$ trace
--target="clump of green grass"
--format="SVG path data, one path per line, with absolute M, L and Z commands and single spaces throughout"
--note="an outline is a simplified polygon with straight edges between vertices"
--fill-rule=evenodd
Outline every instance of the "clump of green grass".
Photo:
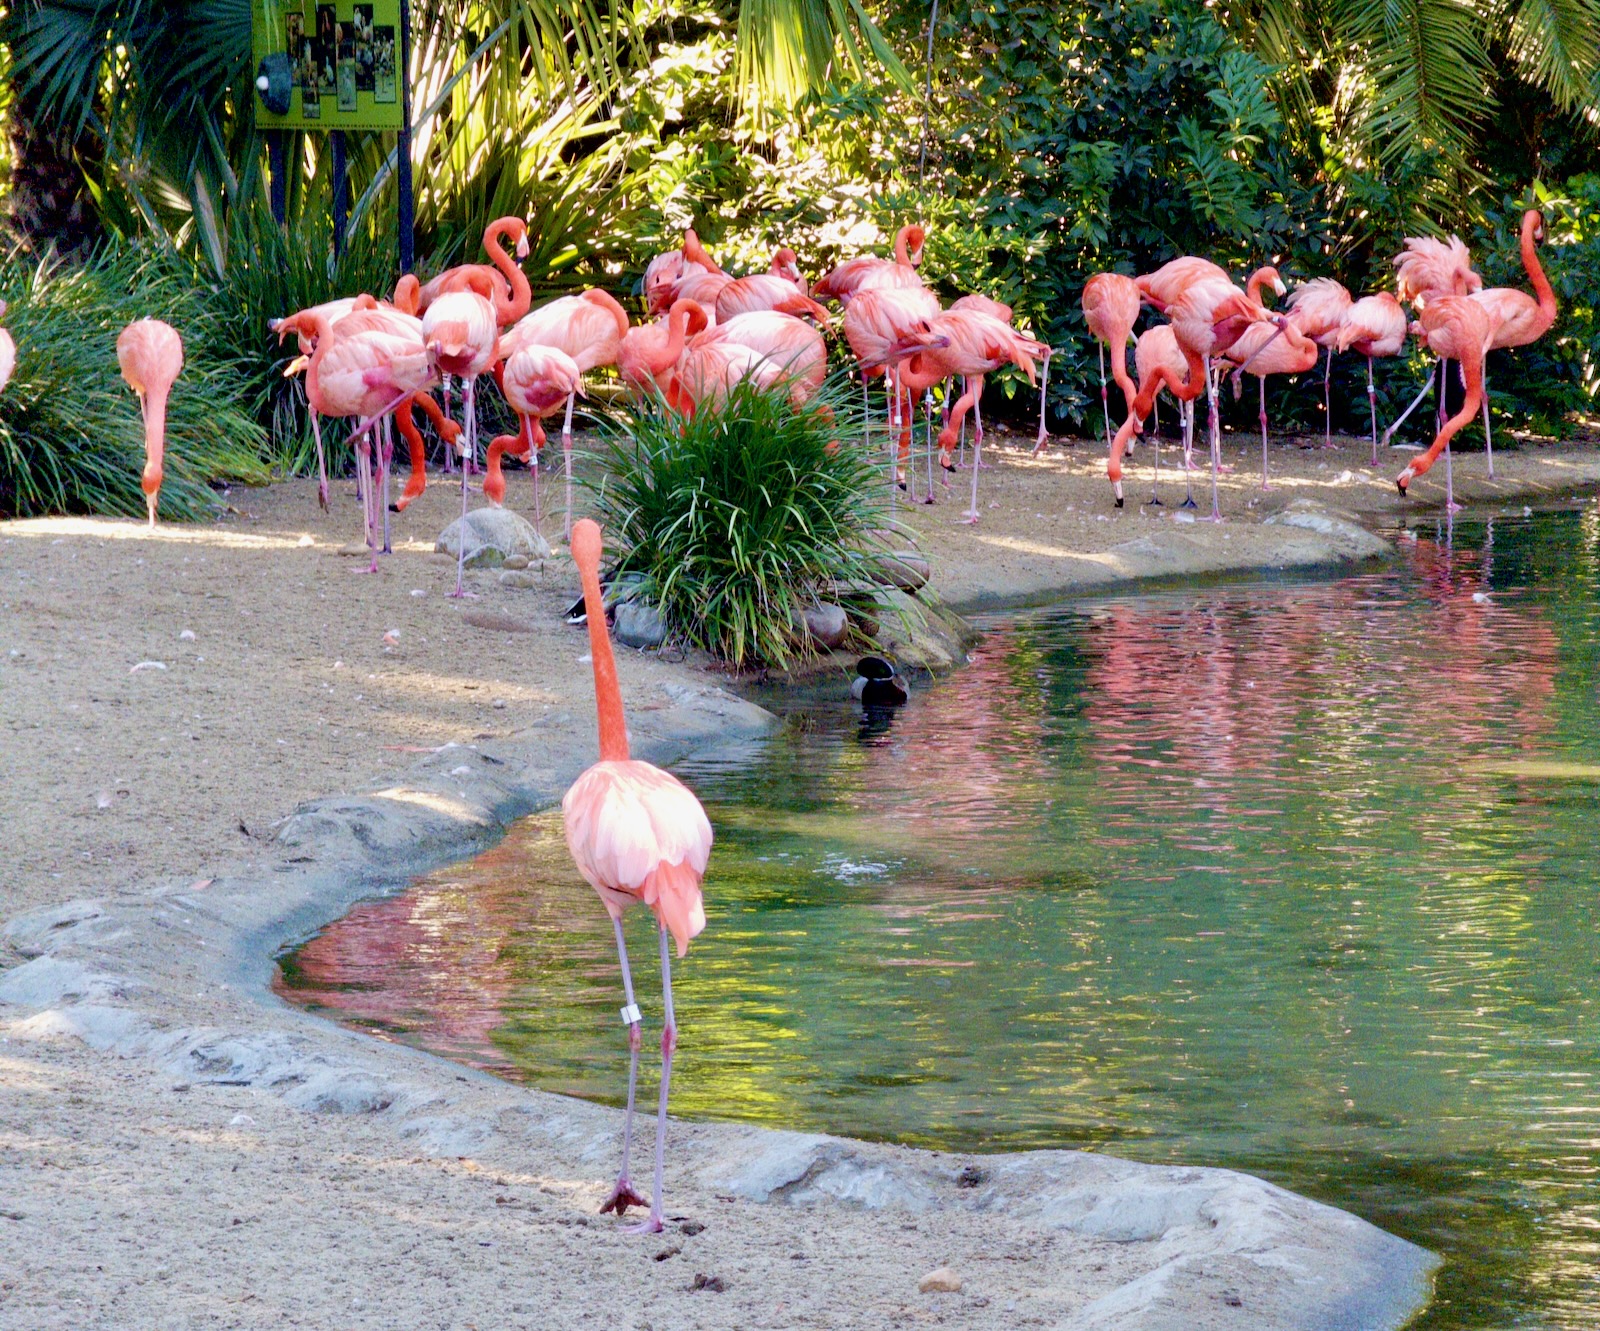
M 833 380 L 805 408 L 794 408 L 783 391 L 762 391 L 747 383 L 738 386 L 722 409 L 701 411 L 690 422 L 656 402 L 641 411 L 609 443 L 603 480 L 593 485 L 594 507 L 617 559 L 615 573 L 635 575 L 674 635 L 741 668 L 759 663 L 782 668 L 816 651 L 799 618 L 804 607 L 844 599 L 869 612 L 882 613 L 888 604 L 878 590 L 889 555 L 884 535 L 890 528 L 885 468 L 862 450 L 859 408 L 840 380 Z
M 0 394 L 0 517 L 82 512 L 143 517 L 146 508 L 139 483 L 144 463 L 143 429 L 138 400 L 121 377 L 115 349 L 118 332 L 133 319 L 156 316 L 173 325 L 185 341 L 185 366 L 171 394 L 166 423 L 165 480 L 159 497 L 162 518 L 197 521 L 218 511 L 210 481 L 267 482 L 266 435 L 248 408 L 238 359 L 220 355 L 207 308 L 192 280 L 183 280 L 167 258 L 130 247 L 107 250 L 85 264 L 13 259 L 0 268 L 0 297 L 10 306 L 4 322 L 18 346 L 13 379 Z

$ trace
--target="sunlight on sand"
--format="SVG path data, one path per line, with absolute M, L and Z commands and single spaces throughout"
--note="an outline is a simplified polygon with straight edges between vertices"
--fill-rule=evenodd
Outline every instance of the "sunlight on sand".
M 399 787 L 394 787 L 373 792 L 371 797 L 417 806 L 448 817 L 486 827 L 490 820 L 480 811 L 461 801 L 434 793 Z
M 315 548 L 315 538 L 309 533 L 262 535 L 209 527 L 198 527 L 163 524 L 152 529 L 143 521 L 81 517 L 56 517 L 18 520 L 6 523 L 1 530 L 10 535 L 56 538 L 84 537 L 102 540 L 133 540 L 198 545 L 235 549 L 272 549 Z
M 975 534 L 975 539 L 980 543 L 1024 554 L 1054 558 L 1069 559 L 1095 563 L 1114 568 L 1121 568 L 1124 560 L 1113 551 L 1095 553 L 1069 549 L 1016 537 Z

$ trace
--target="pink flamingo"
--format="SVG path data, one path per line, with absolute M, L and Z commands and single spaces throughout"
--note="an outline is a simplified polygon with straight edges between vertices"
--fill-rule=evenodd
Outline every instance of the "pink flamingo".
M 644 399 L 657 394 L 665 394 L 672 371 L 683 351 L 687 338 L 705 329 L 708 323 L 705 311 L 693 300 L 681 299 L 674 302 L 665 319 L 653 323 L 631 326 L 619 347 L 616 362 L 619 375 L 634 394 Z
M 735 315 L 697 334 L 688 345 L 692 348 L 714 342 L 731 342 L 747 347 L 779 370 L 789 384 L 791 402 L 798 407 L 804 405 L 820 388 L 826 376 L 827 363 L 824 338 L 816 328 L 800 319 L 774 310 L 762 310 Z
M 1048 354 L 1049 348 L 988 314 L 968 309 L 942 312 L 920 324 L 909 339 L 902 339 L 888 349 L 888 360 L 917 350 L 921 341 L 922 365 L 928 370 L 942 367 L 947 377 L 959 374 L 964 378 L 965 392 L 957 401 L 938 438 L 942 466 L 946 473 L 954 469 L 949 459 L 967 410 L 973 411 L 975 446 L 970 509 L 960 519 L 967 524 L 978 522 L 977 493 L 983 434 L 979 404 L 986 375 L 1009 363 L 1023 370 L 1031 384 L 1037 383 L 1033 362 Z M 945 345 L 927 343 L 930 334 Z M 851 305 L 868 298 L 864 292 Z
M 315 337 L 315 349 L 310 358 L 305 379 L 308 401 L 316 414 L 332 417 L 355 417 L 358 421 L 350 439 L 357 449 L 358 483 L 362 491 L 366 538 L 374 553 L 370 571 L 377 571 L 377 527 L 367 434 L 378 421 L 438 381 L 420 331 L 414 333 L 381 309 L 363 309 L 352 312 L 331 329 L 324 314 L 313 310 L 281 320 L 277 331 L 280 341 L 291 332 L 310 331 Z
M 1471 297 L 1489 312 L 1491 324 L 1490 350 L 1524 346 L 1539 340 L 1552 326 L 1558 311 L 1553 290 L 1537 257 L 1536 245 L 1543 239 L 1543 218 L 1537 210 L 1529 209 L 1524 213 L 1521 230 L 1521 257 L 1536 294 L 1534 298 L 1515 288 L 1494 288 L 1476 291 Z M 1490 479 L 1494 474 L 1487 382 L 1485 371 L 1483 413 L 1486 437 L 1487 469 Z
M 1331 278 L 1316 278 L 1302 284 L 1288 300 L 1289 324 L 1318 346 L 1327 349 L 1327 364 L 1324 377 L 1325 423 L 1325 446 L 1331 446 L 1331 362 L 1344 317 L 1352 305 L 1352 296 L 1346 287 Z
M 507 255 L 500 243 L 501 236 L 514 239 L 516 260 L 525 259 L 529 253 L 526 222 L 519 217 L 509 216 L 493 220 L 484 231 L 482 244 L 492 263 L 459 265 L 441 273 L 420 288 L 413 313 L 424 313 L 442 296 L 449 293 L 474 292 L 492 304 L 498 326 L 512 325 L 527 313 L 531 303 L 531 287 L 520 265 Z
M 1378 435 L 1376 425 L 1376 395 L 1373 379 L 1373 357 L 1398 355 L 1405 343 L 1408 327 L 1405 313 L 1398 300 L 1389 292 L 1380 292 L 1355 301 L 1346 312 L 1337 335 L 1336 348 L 1342 352 L 1353 348 L 1367 358 L 1369 407 L 1372 432 L 1372 466 L 1378 465 Z
M 1121 458 L 1134 433 L 1139 432 L 1163 383 L 1178 401 L 1188 404 L 1205 391 L 1208 398 L 1208 430 L 1212 460 L 1213 521 L 1221 521 L 1216 480 L 1221 461 L 1215 388 L 1210 375 L 1210 359 L 1228 349 L 1253 322 L 1277 321 L 1253 295 L 1269 279 L 1281 291 L 1275 270 L 1263 268 L 1251 278 L 1250 291 L 1240 291 L 1225 275 L 1217 276 L 1208 261 L 1186 258 L 1172 261 L 1155 274 L 1137 279 L 1142 295 L 1153 303 L 1160 300 L 1171 318 L 1174 335 L 1188 367 L 1187 377 L 1179 378 L 1166 363 L 1153 365 L 1150 379 L 1141 382 L 1133 407 L 1113 440 L 1107 471 L 1117 507 L 1122 507 Z
M 1138 336 L 1135 348 L 1135 366 L 1140 383 L 1155 382 L 1155 389 L 1151 404 L 1152 413 L 1156 411 L 1156 398 L 1166 382 L 1186 382 L 1188 363 L 1178 345 L 1176 336 L 1170 324 L 1159 324 L 1148 328 Z M 1180 507 L 1195 508 L 1190 482 L 1193 424 L 1193 401 L 1179 402 L 1180 422 L 1183 440 L 1186 498 Z M 1154 472 L 1150 505 L 1161 505 L 1156 488 L 1159 478 L 1159 437 L 1154 442 Z M 1158 375 L 1158 366 L 1166 369 L 1165 375 Z
M 687 228 L 682 247 L 656 255 L 647 267 L 643 282 L 643 289 L 647 309 L 653 317 L 665 314 L 679 295 L 677 285 L 694 271 L 727 276 L 704 250 L 695 232 Z
M 496 508 L 504 502 L 505 484 L 500 462 L 502 453 L 528 457 L 533 471 L 536 528 L 542 518 L 539 511 L 537 450 L 546 440 L 539 422 L 552 416 L 582 388 L 580 364 L 559 348 L 531 343 L 515 351 L 497 370 L 497 378 L 507 401 L 519 417 L 522 427 L 518 436 L 498 436 L 489 444 L 483 490 L 485 496 Z
M 14 370 L 16 358 L 16 349 L 14 341 L 6 329 L 0 327 L 0 391 L 4 390 L 10 379 Z M 4 318 L 7 309 L 6 302 L 0 299 L 0 318 Z
M 882 374 L 887 378 L 890 347 L 911 337 L 919 326 L 940 313 L 938 298 L 923 287 L 889 288 L 856 290 L 846 305 L 842 325 L 845 338 L 861 368 L 866 413 L 864 421 L 870 447 L 870 380 Z M 890 392 L 890 435 L 899 434 L 899 394 Z M 893 465 L 895 485 L 903 484 L 897 457 Z M 895 452 L 895 443 L 891 437 L 890 450 Z M 917 347 L 909 346 L 904 349 L 908 353 Z
M 580 372 L 615 364 L 622 342 L 629 330 L 628 316 L 620 304 L 607 292 L 592 287 L 576 295 L 559 298 L 522 318 L 501 340 L 499 355 L 504 360 L 523 347 L 536 344 L 560 349 L 578 365 Z M 567 399 L 562 432 L 566 495 L 565 536 L 570 536 L 572 505 L 572 416 L 577 390 L 576 385 Z
M 629 1167 L 642 1016 L 636 1004 L 621 921 L 625 909 L 639 902 L 647 904 L 656 916 L 663 984 L 664 1023 L 661 1041 L 662 1061 L 652 1199 L 647 1219 L 630 1232 L 653 1233 L 663 1230 L 663 1179 L 670 1073 L 677 1032 L 672 999 L 668 939 L 670 933 L 681 958 L 705 924 L 701 885 L 714 836 L 699 800 L 674 777 L 648 763 L 630 758 L 624 711 L 602 601 L 598 570 L 602 547 L 600 528 L 585 518 L 574 525 L 571 549 L 582 580 L 599 724 L 599 760 L 576 779 L 562 803 L 565 838 L 580 874 L 596 890 L 612 920 L 623 982 L 630 1063 L 628 1101 L 621 1168 L 612 1192 L 600 1210 L 623 1215 L 629 1207 L 645 1205 L 632 1186 Z
M 1401 495 L 1406 495 L 1410 480 L 1427 472 L 1455 434 L 1476 415 L 1482 403 L 1484 356 L 1492 338 L 1493 326 L 1490 313 L 1484 306 L 1465 296 L 1430 295 L 1420 313 L 1421 330 L 1425 343 L 1439 358 L 1441 364 L 1448 360 L 1460 361 L 1466 389 L 1466 398 L 1461 411 L 1444 423 L 1430 448 L 1406 466 L 1396 479 Z M 1453 484 L 1447 455 L 1447 510 L 1454 511 Z
M 846 305 L 869 275 L 885 267 L 898 266 L 915 278 L 915 268 L 921 263 L 926 230 L 920 225 L 911 224 L 900 228 L 895 237 L 893 261 L 874 256 L 859 256 L 838 265 L 815 285 L 810 295 L 819 300 L 833 298 Z M 888 280 L 895 281 L 905 280 L 903 276 Z
M 464 588 L 465 526 L 468 498 L 467 461 L 476 464 L 477 438 L 475 407 L 475 380 L 496 362 L 499 340 L 494 307 L 474 291 L 451 291 L 440 296 L 427 307 L 422 320 L 422 336 L 433 364 L 439 374 L 456 375 L 464 379 L 464 461 L 462 473 L 462 528 L 458 545 L 458 578 L 453 597 L 467 596 Z
M 1262 490 L 1268 490 L 1268 423 L 1265 399 L 1265 377 L 1269 374 L 1298 374 L 1313 369 L 1319 357 L 1318 345 L 1291 322 L 1289 327 L 1281 330 L 1266 322 L 1253 323 L 1221 356 L 1221 362 L 1234 370 L 1236 396 L 1239 375 L 1245 372 L 1258 376 L 1259 396 L 1259 419 L 1262 443 Z
M 1426 237 L 1406 237 L 1402 253 L 1394 257 L 1398 298 L 1421 312 L 1430 300 L 1447 295 L 1463 296 L 1482 289 L 1482 278 L 1471 266 L 1471 254 L 1458 237 L 1451 235 L 1447 241 Z M 1422 402 L 1436 378 L 1440 388 L 1439 424 L 1442 425 L 1445 376 L 1441 363 L 1436 363 L 1413 401 L 1384 432 L 1384 444 Z
M 1093 275 L 1083 289 L 1081 300 L 1086 325 L 1096 341 L 1100 370 L 1101 393 L 1106 441 L 1109 449 L 1112 439 L 1105 368 L 1105 347 L 1110 346 L 1112 377 L 1124 393 L 1126 407 L 1130 412 L 1138 389 L 1127 373 L 1125 351 L 1140 309 L 1140 290 L 1134 279 L 1118 273 L 1107 272 Z
M 170 325 L 156 319 L 141 319 L 128 324 L 119 335 L 116 346 L 122 376 L 139 398 L 144 423 L 146 460 L 141 479 L 141 488 L 145 496 L 150 528 L 155 528 L 159 493 L 162 482 L 166 409 L 170 390 L 183 366 L 183 345 L 180 336 Z
M 828 325 L 829 317 L 826 309 L 801 291 L 795 283 L 784 277 L 768 273 L 753 275 L 733 280 L 724 286 L 715 297 L 715 312 L 718 323 L 742 314 L 770 310 L 797 317 L 812 317 L 824 328 Z

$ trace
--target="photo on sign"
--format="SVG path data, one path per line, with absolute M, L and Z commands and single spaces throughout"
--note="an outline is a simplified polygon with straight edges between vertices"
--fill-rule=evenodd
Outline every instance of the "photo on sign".
M 317 86 L 320 92 L 332 93 L 335 86 L 335 74 L 339 28 L 335 16 L 335 6 L 331 4 L 319 4 L 316 9 L 316 34 L 314 44 L 315 59 L 317 68 Z
M 354 112 L 358 109 L 357 90 L 358 86 L 357 64 L 355 56 L 355 44 L 352 39 L 346 38 L 338 44 L 337 97 L 338 109 L 342 112 Z
M 304 15 L 299 12 L 291 12 L 286 15 L 285 26 L 286 41 L 284 49 L 291 61 L 293 86 L 302 86 L 302 74 L 301 53 L 304 40 Z
M 373 4 L 355 4 L 353 20 L 357 86 L 358 91 L 375 92 L 375 74 Z
M 397 83 L 395 75 L 396 48 L 394 27 L 389 25 L 375 27 L 373 42 L 373 89 L 375 102 L 393 104 L 397 99 Z

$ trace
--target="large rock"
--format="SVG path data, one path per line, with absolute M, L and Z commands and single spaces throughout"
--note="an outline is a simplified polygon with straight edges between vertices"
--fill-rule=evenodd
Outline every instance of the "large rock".
M 523 559 L 522 569 L 550 558 L 552 549 L 532 525 L 519 515 L 504 508 L 485 507 L 469 512 L 464 518 L 453 521 L 438 537 L 434 550 L 459 557 L 463 529 L 465 534 L 465 564 L 470 567 L 491 567 L 503 565 L 508 558 Z
M 1336 556 L 1356 560 L 1380 557 L 1392 553 L 1390 545 L 1364 527 L 1354 515 L 1306 498 L 1297 498 L 1281 510 L 1263 519 L 1263 525 L 1286 526 L 1313 532 L 1325 538 Z
M 926 557 L 909 550 L 896 550 L 888 557 L 882 567 L 883 583 L 907 592 L 918 591 L 927 584 L 930 576 L 930 568 Z
M 623 645 L 641 649 L 659 647 L 666 639 L 666 626 L 657 607 L 639 599 L 631 599 L 616 606 L 613 618 L 614 639 Z
M 842 646 L 847 636 L 849 627 L 848 616 L 841 606 L 825 604 L 806 607 L 801 613 L 801 618 L 807 632 L 818 644 L 829 649 L 835 649 Z

